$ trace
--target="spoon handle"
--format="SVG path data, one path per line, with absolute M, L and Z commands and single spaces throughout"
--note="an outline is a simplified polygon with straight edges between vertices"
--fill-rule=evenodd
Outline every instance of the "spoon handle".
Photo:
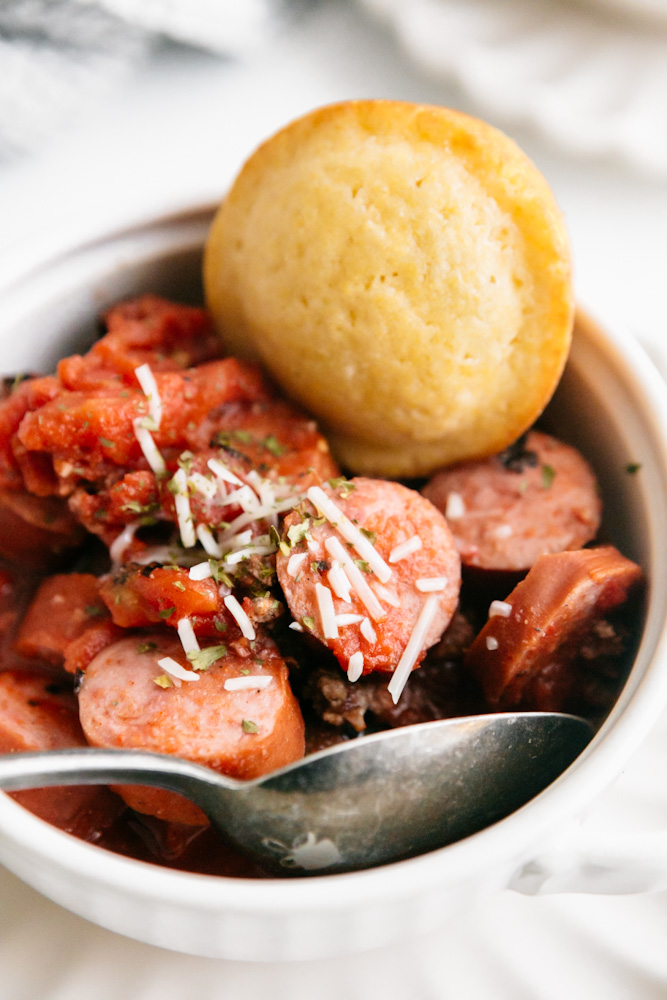
M 203 792 L 212 785 L 233 790 L 237 783 L 198 765 L 173 757 L 143 751 L 111 750 L 95 748 L 73 748 L 60 750 L 16 753 L 0 755 L 0 790 L 13 791 L 62 785 L 128 783 L 152 786 L 182 794 L 196 802 L 199 798 L 198 792 Z

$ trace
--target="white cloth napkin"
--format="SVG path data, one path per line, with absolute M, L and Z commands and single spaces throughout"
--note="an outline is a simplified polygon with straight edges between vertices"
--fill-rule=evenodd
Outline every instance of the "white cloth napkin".
M 185 44 L 225 56 L 241 57 L 266 40 L 306 0 L 0 0 L 0 159 L 37 147 L 43 138 L 64 127 L 81 112 L 90 107 L 144 61 L 165 41 Z

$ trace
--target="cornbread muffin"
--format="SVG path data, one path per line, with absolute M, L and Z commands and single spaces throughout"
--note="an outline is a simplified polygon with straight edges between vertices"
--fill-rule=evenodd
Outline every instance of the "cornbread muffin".
M 562 219 L 545 179 L 509 138 L 484 123 L 448 109 L 388 101 L 356 101 L 325 107 L 294 122 L 263 144 L 246 163 L 214 220 L 205 253 L 204 276 L 207 300 L 227 348 L 235 354 L 261 359 L 285 391 L 319 417 L 340 461 L 355 472 L 394 477 L 426 474 L 443 465 L 498 452 L 518 437 L 539 415 L 558 382 L 569 348 L 573 315 L 569 250 Z

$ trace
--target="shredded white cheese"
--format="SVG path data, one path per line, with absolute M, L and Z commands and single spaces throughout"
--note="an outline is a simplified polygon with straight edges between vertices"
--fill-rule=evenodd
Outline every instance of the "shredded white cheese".
M 513 529 L 511 525 L 507 524 L 500 524 L 493 532 L 494 537 L 498 539 L 502 539 L 511 537 L 513 533 Z
M 362 676 L 363 672 L 364 658 L 363 653 L 357 651 L 349 658 L 348 665 L 347 675 L 350 682 L 354 683 Z
M 447 497 L 445 513 L 446 520 L 455 520 L 460 519 L 465 516 L 466 510 L 462 496 L 456 492 L 450 492 Z
M 200 581 L 212 577 L 212 571 L 208 561 L 196 564 L 189 569 L 189 579 L 196 581 Z
M 256 636 L 255 630 L 250 620 L 237 599 L 231 593 L 223 597 L 225 605 L 238 624 L 244 637 L 250 640 L 254 640 Z
M 420 654 L 429 630 L 437 614 L 439 598 L 436 594 L 430 594 L 421 609 L 408 642 L 389 683 L 388 690 L 392 697 L 393 703 L 397 703 L 413 668 Z
M 135 374 L 142 389 L 147 398 L 148 404 L 148 411 L 156 430 L 159 429 L 162 418 L 162 404 L 154 374 L 149 365 L 147 363 L 135 368 Z
M 190 682 L 199 680 L 199 674 L 193 671 L 185 669 L 176 661 L 170 657 L 166 657 L 157 661 L 157 664 L 166 672 L 177 679 Z
M 447 577 L 435 577 L 433 578 L 420 578 L 415 581 L 415 586 L 418 591 L 423 592 L 440 592 L 444 590 L 447 584 Z
M 131 544 L 134 539 L 135 534 L 141 523 L 138 519 L 126 526 L 111 544 L 109 548 L 109 553 L 113 563 L 117 565 L 121 563 L 124 552 Z
M 212 458 L 207 461 L 208 468 L 213 472 L 216 477 L 226 483 L 242 487 L 244 484 L 240 479 L 219 460 Z
M 200 650 L 200 647 L 192 626 L 191 621 L 186 617 L 181 619 L 177 623 L 177 630 L 183 649 L 186 654 L 190 652 L 196 652 Z
M 161 477 L 165 475 L 167 470 L 165 462 L 154 441 L 150 433 L 146 428 L 141 426 L 141 418 L 138 418 L 133 421 L 133 425 L 135 436 L 150 467 L 157 477 Z
M 276 551 L 275 546 L 271 545 L 250 545 L 230 553 L 225 560 L 225 567 L 231 567 L 249 558 L 253 555 L 259 555 L 261 556 L 271 554 Z
M 363 574 L 345 550 L 339 539 L 334 536 L 329 536 L 325 541 L 325 546 L 330 555 L 341 563 L 353 589 L 374 620 L 378 621 L 385 618 L 386 614 L 377 598 L 364 578 Z
M 245 676 L 241 675 L 225 679 L 224 686 L 225 690 L 230 691 L 253 690 L 251 689 L 260 690 L 267 688 L 272 682 L 273 678 L 271 675 L 249 675 Z
M 210 528 L 200 523 L 196 528 L 196 535 L 207 554 L 213 558 L 218 559 L 222 558 L 223 550 L 217 542 Z
M 370 568 L 382 583 L 386 583 L 392 575 L 392 570 L 379 554 L 371 543 L 330 498 L 326 494 L 319 486 L 313 486 L 308 489 L 306 494 L 308 498 L 337 530 L 356 550 L 361 558 L 368 563 Z
M 316 597 L 324 639 L 329 639 L 338 638 L 338 627 L 337 627 L 332 594 L 328 588 L 318 582 L 315 586 Z
M 504 601 L 498 600 L 493 600 L 489 607 L 488 616 L 489 618 L 497 616 L 508 618 L 512 611 L 512 605 Z
M 188 493 L 187 478 L 184 469 L 180 468 L 175 473 L 170 483 L 174 491 L 174 500 L 179 530 L 182 544 L 186 548 L 194 547 L 197 541 Z
M 240 529 L 258 520 L 272 518 L 274 514 L 283 512 L 294 507 L 303 500 L 303 495 L 298 495 L 289 497 L 276 503 L 270 507 L 266 506 L 260 506 L 253 512 L 244 512 L 228 525 L 221 537 L 221 541 L 225 542 L 234 536 Z
M 341 564 L 338 560 L 332 560 L 331 567 L 327 573 L 327 578 L 332 590 L 337 597 L 347 603 L 351 602 L 351 584 Z
M 336 616 L 336 622 L 339 627 L 342 627 L 358 623 L 364 621 L 368 621 L 368 619 L 361 615 L 353 614 L 340 614 Z
M 360 626 L 360 630 L 361 634 L 371 645 L 377 641 L 377 636 L 375 631 L 368 618 L 364 618 Z
M 486 636 L 486 648 L 490 651 L 494 651 L 498 649 L 499 643 L 496 638 L 491 636 Z
M 373 580 L 372 589 L 379 599 L 384 602 L 395 608 L 400 608 L 400 601 L 396 593 L 379 583 Z
M 289 628 L 293 630 L 298 632 L 302 632 L 304 631 L 303 627 L 300 623 L 296 622 L 292 622 L 291 624 L 290 622 Z
M 419 535 L 415 535 L 396 546 L 391 552 L 388 559 L 389 563 L 393 564 L 402 560 L 418 551 L 422 549 L 422 540 Z
M 188 477 L 188 485 L 190 485 L 198 492 L 208 499 L 212 499 L 217 495 L 218 489 L 217 483 L 198 472 L 191 472 Z
M 290 577 L 295 578 L 304 562 L 307 558 L 307 553 L 302 553 L 298 554 L 290 555 L 287 565 L 287 572 Z

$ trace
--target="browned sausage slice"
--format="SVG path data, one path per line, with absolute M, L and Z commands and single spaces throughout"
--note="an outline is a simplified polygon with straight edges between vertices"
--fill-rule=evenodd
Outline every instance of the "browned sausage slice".
M 502 612 L 490 618 L 468 651 L 465 662 L 481 686 L 490 706 L 511 709 L 519 704 L 524 690 L 541 672 L 574 661 L 582 641 L 599 619 L 626 600 L 629 591 L 642 577 L 640 566 L 622 556 L 612 545 L 540 556 L 524 580 L 519 583 L 503 603 Z
M 0 753 L 60 749 L 87 745 L 79 722 L 76 698 L 66 685 L 58 685 L 51 677 L 37 672 L 17 671 L 0 672 Z M 95 840 L 125 808 L 121 800 L 104 787 L 84 787 L 72 786 L 39 789 L 12 793 L 12 797 L 27 809 L 56 826 L 83 839 Z
M 456 608 L 460 587 L 460 561 L 446 522 L 433 505 L 420 494 L 397 483 L 357 477 L 348 482 L 331 481 L 319 490 L 310 488 L 306 505 L 286 517 L 284 539 L 277 557 L 277 575 L 296 623 L 330 647 L 352 680 L 370 671 L 394 672 L 412 641 L 414 656 L 406 673 L 420 662 L 428 648 L 440 639 Z M 365 544 L 354 543 L 355 531 Z
M 104 649 L 87 667 L 79 692 L 80 719 L 89 744 L 109 748 L 144 749 L 181 757 L 237 778 L 254 778 L 300 758 L 304 752 L 304 724 L 298 704 L 290 688 L 287 667 L 271 640 L 257 641 L 245 656 L 229 651 L 208 668 L 197 671 L 197 680 L 178 680 L 157 663 L 167 656 L 191 671 L 180 644 L 169 633 L 157 632 L 124 639 Z M 199 808 L 172 793 L 134 786 L 122 786 L 117 789 L 131 808 L 171 821 L 199 825 L 207 822 Z
M 437 473 L 422 491 L 446 516 L 464 565 L 489 570 L 526 571 L 543 554 L 579 548 L 595 537 L 600 521 L 601 505 L 593 472 L 577 450 L 541 432 L 532 431 L 504 453 L 487 459 L 463 464 Z

